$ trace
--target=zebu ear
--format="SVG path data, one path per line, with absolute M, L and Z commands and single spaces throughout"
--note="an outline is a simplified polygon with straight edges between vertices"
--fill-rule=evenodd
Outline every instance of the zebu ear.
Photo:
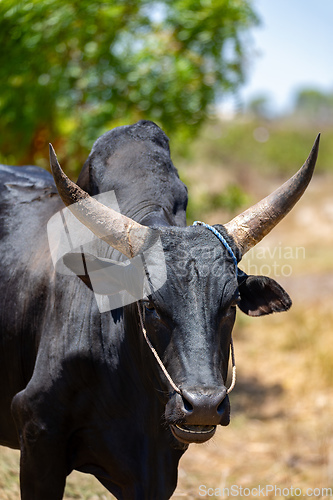
M 240 301 L 238 305 L 243 312 L 250 316 L 260 316 L 269 314 L 275 312 L 287 311 L 292 306 L 292 302 L 286 291 L 274 280 L 268 277 L 248 275 L 241 273 L 239 277 L 239 285 Z

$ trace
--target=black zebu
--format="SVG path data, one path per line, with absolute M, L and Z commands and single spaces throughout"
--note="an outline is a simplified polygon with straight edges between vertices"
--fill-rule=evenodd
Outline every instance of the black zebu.
M 50 174 L 36 167 L 1 167 L 0 230 L 1 264 L 0 268 L 1 324 L 0 365 L 1 393 L 0 444 L 21 449 L 21 491 L 23 500 L 61 500 L 67 475 L 74 469 L 91 473 L 119 499 L 168 499 L 176 487 L 178 461 L 191 442 L 203 442 L 214 434 L 216 425 L 229 424 L 229 403 L 225 388 L 231 333 L 235 318 L 236 304 L 246 313 L 255 316 L 289 309 L 291 302 L 285 291 L 270 278 L 237 274 L 231 254 L 212 232 L 203 227 L 186 227 L 187 192 L 170 159 L 168 139 L 153 122 L 142 121 L 134 125 L 118 128 L 98 138 L 78 180 L 79 188 L 65 177 L 51 151 L 51 161 L 60 197 Z M 181 394 L 174 390 L 159 367 L 143 336 L 136 304 L 100 314 L 86 273 L 81 279 L 56 273 L 51 261 L 45 226 L 51 216 L 63 208 L 63 201 L 74 208 L 75 214 L 89 229 L 128 257 L 136 256 L 158 236 L 162 243 L 168 277 L 163 286 L 140 303 L 148 335 Z M 238 260 L 281 220 L 301 196 L 312 176 L 318 149 L 318 138 L 306 163 L 296 175 L 271 195 L 224 226 L 215 226 L 228 242 Z M 123 217 L 86 196 L 115 190 Z

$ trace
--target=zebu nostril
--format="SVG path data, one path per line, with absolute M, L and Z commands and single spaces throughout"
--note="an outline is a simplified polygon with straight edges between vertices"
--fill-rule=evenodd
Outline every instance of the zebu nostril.
M 217 412 L 221 415 L 224 413 L 226 406 L 228 403 L 228 398 L 224 397 L 222 401 L 220 403 L 217 408 Z
M 228 395 L 226 395 L 222 402 L 221 402 L 217 408 L 217 411 L 220 416 L 220 425 L 225 426 L 229 425 L 230 421 L 230 406 L 229 399 Z
M 193 411 L 193 405 L 188 401 L 189 400 L 185 398 L 183 392 L 182 394 L 182 398 L 183 404 L 185 411 L 189 413 Z
M 218 425 L 229 407 L 228 397 L 226 398 L 227 393 L 225 387 L 217 390 L 207 390 L 206 394 L 199 393 L 199 394 L 189 390 L 182 390 L 182 406 L 181 410 L 183 413 L 187 423 L 199 425 Z

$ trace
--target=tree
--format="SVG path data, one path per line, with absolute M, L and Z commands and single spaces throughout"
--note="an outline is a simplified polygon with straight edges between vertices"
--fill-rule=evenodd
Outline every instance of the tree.
M 270 98 L 266 95 L 258 95 L 250 100 L 247 106 L 249 112 L 254 118 L 263 119 L 267 119 L 271 118 L 273 114 L 271 108 Z
M 15 162 L 32 162 L 42 164 L 46 153 L 46 143 L 52 141 L 69 167 L 73 168 L 83 161 L 92 143 L 101 133 L 115 125 L 132 122 L 142 118 L 153 119 L 168 132 L 182 134 L 190 127 L 194 130 L 206 119 L 209 106 L 220 93 L 232 91 L 243 81 L 246 51 L 244 33 L 258 21 L 248 0 L 164 0 L 160 1 L 138 0 L 91 1 L 87 0 L 1 0 L 0 5 L 0 115 L 0 152 Z M 69 161 L 73 154 L 74 162 Z
M 306 88 L 299 91 L 296 95 L 295 100 L 294 115 L 305 122 L 316 124 L 329 125 L 333 125 L 333 94 L 329 93 L 313 88 Z

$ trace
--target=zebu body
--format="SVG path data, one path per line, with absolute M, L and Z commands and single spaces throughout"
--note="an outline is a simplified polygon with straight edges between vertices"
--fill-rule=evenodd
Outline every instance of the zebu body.
M 89 195 L 115 190 L 121 213 L 146 226 L 159 229 L 166 261 L 168 279 L 164 286 L 150 298 L 151 304 L 144 305 L 147 330 L 171 375 L 183 391 L 183 396 L 173 393 L 158 368 L 143 338 L 134 304 L 101 315 L 93 293 L 80 278 L 57 274 L 52 265 L 47 240 L 46 225 L 51 216 L 64 207 L 51 175 L 35 167 L 0 167 L 0 247 L 2 262 L 0 268 L 1 324 L 0 363 L 0 443 L 21 450 L 21 486 L 23 500 L 61 500 L 66 477 L 73 469 L 92 473 L 119 499 L 168 499 L 176 487 L 178 462 L 190 441 L 200 440 L 205 429 L 229 423 L 229 404 L 225 388 L 231 329 L 234 323 L 236 301 L 244 312 L 254 315 L 289 309 L 290 297 L 270 278 L 244 278 L 238 283 L 234 269 L 225 274 L 211 271 L 233 267 L 232 258 L 215 237 L 203 228 L 186 227 L 187 192 L 170 160 L 167 137 L 152 122 L 140 122 L 135 125 L 116 129 L 102 136 L 96 143 L 77 183 Z M 241 245 L 220 226 L 239 259 Z M 207 263 L 207 247 L 212 251 Z
M 51 175 L 38 168 L 12 168 L 4 167 L 1 172 L 1 253 L 2 257 L 0 293 L 3 300 L 1 308 L 1 381 L 1 444 L 19 448 L 17 433 L 10 411 L 11 399 L 31 382 L 26 391 L 30 400 L 37 398 L 36 405 L 45 410 L 45 421 L 56 420 L 46 425 L 69 425 L 66 434 L 70 441 L 65 457 L 60 457 L 67 474 L 71 469 L 92 464 L 92 471 L 102 475 L 106 466 L 119 483 L 130 484 L 140 483 L 141 497 L 164 498 L 170 495 L 176 480 L 176 467 L 182 451 L 170 448 L 170 437 L 159 421 L 164 410 L 155 393 L 146 390 L 150 382 L 139 356 L 142 346 L 142 337 L 136 325 L 128 325 L 128 341 L 124 343 L 124 316 L 121 311 L 100 315 L 93 294 L 80 280 L 56 274 L 50 259 L 46 229 L 49 218 L 63 207 Z M 117 154 L 116 172 L 108 178 L 99 170 L 102 180 L 83 180 L 84 186 L 92 194 L 115 189 L 124 214 L 158 224 L 185 224 L 186 191 L 170 161 L 166 165 L 160 158 L 167 156 L 166 144 L 158 145 L 158 137 L 146 146 L 154 157 L 150 166 L 145 155 L 140 166 L 141 137 L 138 146 L 124 152 L 127 169 L 122 171 Z M 57 460 L 58 435 L 47 437 L 49 443 L 45 451 Z M 68 405 L 69 415 L 59 415 L 59 407 Z M 159 190 L 157 195 L 158 184 L 166 185 L 165 200 Z M 37 430 L 30 428 L 31 438 L 38 441 Z M 135 498 L 133 486 L 129 486 L 128 498 Z M 138 166 L 141 174 L 137 179 L 131 177 Z M 120 488 L 115 485 L 110 490 L 119 496 Z M 147 181 L 150 173 L 154 175 L 150 187 Z M 64 318 L 64 311 L 70 311 L 70 318 Z M 70 422 L 57 422 L 59 417 Z M 137 189 L 141 181 L 145 189 Z M 38 353 L 34 375 L 32 370 Z M 128 457 L 128 461 L 120 460 L 121 456 Z M 180 206 L 175 206 L 174 195 Z M 54 384 L 54 388 L 48 389 L 49 384 Z M 88 448 L 91 455 L 86 458 Z M 133 367 L 133 360 L 139 361 Z

